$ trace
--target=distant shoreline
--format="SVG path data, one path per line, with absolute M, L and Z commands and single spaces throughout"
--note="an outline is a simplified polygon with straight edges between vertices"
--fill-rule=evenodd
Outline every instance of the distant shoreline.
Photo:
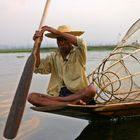
M 97 46 L 91 47 L 93 46 L 88 46 L 87 50 L 88 48 L 88 51 L 97 51 L 95 50 L 100 51 L 113 50 L 115 47 L 115 45 L 109 45 L 111 46 L 107 45 L 109 46 Z M 0 53 L 19 53 L 30 52 L 33 50 L 30 48 L 26 48 L 28 49 L 2 49 L 1 48 Z M 50 47 L 48 48 L 41 48 L 41 52 L 50 52 L 55 50 L 58 48 Z

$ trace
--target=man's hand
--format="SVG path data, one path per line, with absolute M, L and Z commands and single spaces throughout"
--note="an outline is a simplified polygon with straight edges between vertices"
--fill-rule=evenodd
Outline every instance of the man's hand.
M 41 28 L 43 32 L 47 31 L 53 34 L 57 34 L 56 35 L 60 32 L 59 31 L 51 27 L 47 26 L 44 26 Z
M 54 34 L 58 34 L 59 31 L 51 27 L 47 26 L 43 26 L 40 31 L 36 31 L 33 37 L 34 42 L 37 38 L 43 38 L 43 35 L 45 31 L 47 31 Z
M 33 37 L 34 42 L 37 38 L 41 38 L 42 40 L 43 37 L 43 33 L 45 33 L 41 30 L 42 31 L 36 31 Z

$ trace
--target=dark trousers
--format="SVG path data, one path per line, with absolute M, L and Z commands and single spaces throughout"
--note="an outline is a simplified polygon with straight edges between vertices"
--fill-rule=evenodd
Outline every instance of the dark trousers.
M 62 87 L 60 91 L 60 92 L 59 96 L 62 97 L 68 96 L 73 94 L 73 92 L 72 92 L 68 89 L 66 88 L 68 87 Z

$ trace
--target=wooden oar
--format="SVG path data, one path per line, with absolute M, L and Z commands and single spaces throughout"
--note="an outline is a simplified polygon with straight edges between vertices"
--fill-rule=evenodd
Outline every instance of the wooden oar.
M 25 106 L 27 96 L 29 91 L 30 85 L 32 78 L 34 67 L 35 67 L 36 59 L 35 52 L 36 54 L 37 49 L 39 49 L 41 44 L 40 41 L 39 37 L 37 40 L 36 38 L 34 45 L 33 50 L 26 63 L 24 67 L 24 69 L 16 91 L 15 96 L 13 100 L 7 120 L 4 132 L 4 137 L 10 139 L 12 139 L 16 137 L 20 124 L 23 114 Z M 46 16 L 48 12 L 48 8 L 51 0 L 47 0 L 46 3 L 43 14 L 41 20 L 39 28 L 40 31 L 40 29 L 44 23 L 45 19 Z

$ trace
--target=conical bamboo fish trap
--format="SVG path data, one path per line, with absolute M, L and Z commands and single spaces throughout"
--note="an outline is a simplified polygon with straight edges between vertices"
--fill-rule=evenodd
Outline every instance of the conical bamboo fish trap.
M 132 25 L 122 40 L 117 46 L 109 55 L 108 57 L 104 59 L 100 65 L 88 76 L 90 82 L 94 84 L 99 90 L 98 94 L 97 92 L 95 99 L 97 103 L 98 102 L 105 104 L 106 103 L 115 101 L 116 102 L 125 102 L 136 101 L 140 101 L 140 19 L 139 19 Z

